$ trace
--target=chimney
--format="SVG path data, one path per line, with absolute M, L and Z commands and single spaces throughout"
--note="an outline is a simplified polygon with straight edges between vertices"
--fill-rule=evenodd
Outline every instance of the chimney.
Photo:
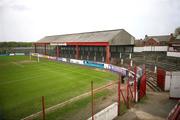
M 145 35 L 145 40 L 149 39 L 148 38 L 148 35 Z
M 172 34 L 171 32 L 169 39 L 170 42 L 174 40 L 173 32 Z

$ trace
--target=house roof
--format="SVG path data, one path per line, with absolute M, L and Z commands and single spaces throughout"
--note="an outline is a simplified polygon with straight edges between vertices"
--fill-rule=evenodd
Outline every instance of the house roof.
M 152 39 L 157 42 L 159 43 L 160 41 L 159 42 L 158 38 L 154 37 L 149 39 Z
M 135 46 L 143 46 L 144 44 L 144 40 L 140 39 L 141 40 L 135 40 Z
M 160 42 L 163 41 L 169 41 L 169 39 L 170 35 L 161 35 L 159 36 L 147 36 L 149 37 L 144 39 L 146 40 L 151 39 L 151 38 L 155 40 Z
M 81 33 L 69 34 L 59 35 L 47 36 L 43 38 L 36 42 L 39 43 L 50 43 L 67 42 L 110 42 L 113 38 L 117 38 L 117 35 L 119 38 L 120 33 L 124 33 L 122 34 L 128 33 L 128 36 L 132 36 L 130 34 L 123 29 L 118 29 L 114 30 L 110 30 L 102 31 L 89 32 Z M 123 39 L 122 42 L 124 42 Z M 132 37 L 134 38 L 133 35 Z

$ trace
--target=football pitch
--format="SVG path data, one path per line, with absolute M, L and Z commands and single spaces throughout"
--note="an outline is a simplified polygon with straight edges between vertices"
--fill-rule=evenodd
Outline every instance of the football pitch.
M 42 59 L 41 58 L 39 64 L 35 57 L 30 61 L 28 56 L 0 56 L 0 119 L 14 120 L 18 120 L 25 117 L 37 112 L 41 110 L 41 96 L 45 96 L 46 108 L 50 107 L 57 104 L 84 93 L 90 91 L 91 82 L 93 79 L 95 88 L 99 87 L 113 80 L 117 80 L 117 75 L 113 73 L 96 69 L 73 64 L 70 64 Z

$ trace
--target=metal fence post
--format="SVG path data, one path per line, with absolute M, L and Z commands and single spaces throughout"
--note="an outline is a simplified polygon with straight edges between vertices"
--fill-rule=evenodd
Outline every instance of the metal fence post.
M 43 95 L 42 98 L 42 119 L 45 120 L 45 99 Z
M 93 86 L 93 81 L 91 81 L 91 99 L 92 97 L 91 101 L 92 107 L 91 105 L 92 109 L 92 120 L 94 120 L 94 99 Z
M 129 79 L 128 77 L 127 86 L 127 92 L 126 90 L 127 94 L 127 107 L 129 110 Z
M 136 96 L 137 92 L 137 83 L 136 79 L 137 69 L 135 65 L 134 70 L 134 102 L 136 102 L 137 98 L 137 94 Z
M 120 114 L 120 77 L 121 77 L 119 73 L 118 87 L 118 117 Z

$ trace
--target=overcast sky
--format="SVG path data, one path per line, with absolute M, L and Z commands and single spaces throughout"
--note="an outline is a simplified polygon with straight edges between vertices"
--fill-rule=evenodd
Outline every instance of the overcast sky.
M 50 35 L 62 34 L 83 32 L 104 30 L 117 29 L 124 29 L 137 38 L 144 38 L 145 34 L 150 35 L 160 35 L 169 34 L 173 32 L 176 27 L 180 26 L 180 0 L 0 0 L 0 41 L 36 41 L 45 36 Z

